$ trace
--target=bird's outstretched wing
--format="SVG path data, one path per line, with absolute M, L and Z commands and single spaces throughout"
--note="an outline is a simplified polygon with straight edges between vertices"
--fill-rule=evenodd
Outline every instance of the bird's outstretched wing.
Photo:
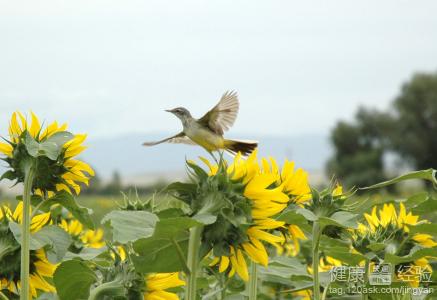
M 239 108 L 239 103 L 237 93 L 234 91 L 226 91 L 223 95 L 217 105 L 215 106 L 209 111 L 201 118 L 200 117 L 199 122 L 206 126 L 214 132 L 221 135 L 231 127 L 234 123 L 237 117 L 238 112 Z
M 151 142 L 147 142 L 143 143 L 143 146 L 152 146 L 163 143 L 167 142 L 168 143 L 181 143 L 189 145 L 196 145 L 192 140 L 185 135 L 185 133 L 181 132 L 175 135 L 164 139 L 159 141 Z

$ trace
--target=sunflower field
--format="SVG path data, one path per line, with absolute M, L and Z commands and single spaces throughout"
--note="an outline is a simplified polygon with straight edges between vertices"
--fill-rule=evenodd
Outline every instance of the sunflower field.
M 172 199 L 162 206 L 158 198 L 142 199 L 138 195 L 130 196 L 96 223 L 91 209 L 78 204 L 76 197 L 94 175 L 93 169 L 86 163 L 76 158 L 85 150 L 86 135 L 69 133 L 67 126 L 54 122 L 44 126 L 33 112 L 28 117 L 16 111 L 11 117 L 8 133 L 0 144 L 0 155 L 8 170 L 1 177 L 23 187 L 23 193 L 17 196 L 17 204 L 0 206 L 0 299 L 91 299 L 197 300 L 203 299 L 437 299 L 437 275 L 433 271 L 437 265 L 437 224 L 433 223 L 437 207 L 436 190 L 437 186 L 436 171 L 432 169 L 417 171 L 368 187 L 346 187 L 334 180 L 324 188 L 314 188 L 308 180 L 308 173 L 292 161 L 278 162 L 272 157 L 258 157 L 256 151 L 246 158 L 238 154 L 231 159 L 225 159 L 220 153 L 186 161 L 188 177 L 187 181 L 170 183 L 161 193 Z M 383 192 L 384 188 L 412 179 L 424 181 L 426 189 L 407 196 L 393 196 Z

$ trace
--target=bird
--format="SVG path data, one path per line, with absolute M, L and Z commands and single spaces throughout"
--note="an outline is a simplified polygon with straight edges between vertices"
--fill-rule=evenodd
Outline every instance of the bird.
M 166 111 L 175 115 L 182 122 L 183 130 L 177 134 L 167 138 L 158 141 L 142 143 L 145 146 L 152 146 L 164 143 L 179 143 L 191 145 L 198 145 L 202 147 L 212 155 L 212 151 L 218 151 L 222 150 L 226 151 L 232 155 L 235 155 L 239 153 L 243 156 L 247 156 L 253 152 L 258 146 L 258 141 L 229 139 L 224 139 L 224 132 L 230 129 L 234 123 L 237 117 L 239 109 L 239 102 L 237 93 L 234 91 L 227 91 L 222 96 L 217 104 L 202 117 L 198 119 L 194 118 L 186 108 L 182 107 L 177 107 Z

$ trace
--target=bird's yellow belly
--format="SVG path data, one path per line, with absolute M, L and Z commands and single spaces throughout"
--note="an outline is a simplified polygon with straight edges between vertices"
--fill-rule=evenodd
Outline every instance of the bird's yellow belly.
M 224 139 L 223 137 L 212 132 L 206 129 L 200 128 L 194 128 L 191 130 L 187 130 L 185 133 L 189 138 L 199 145 L 203 147 L 207 150 L 209 151 L 213 151 L 224 148 Z

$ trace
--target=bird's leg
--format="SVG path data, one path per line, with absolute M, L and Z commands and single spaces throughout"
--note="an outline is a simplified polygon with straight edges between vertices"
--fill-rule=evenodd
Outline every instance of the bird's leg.
M 218 150 L 218 151 L 220 158 L 219 162 L 218 163 L 219 166 L 222 166 L 226 168 L 224 157 L 224 151 L 222 151 Z

